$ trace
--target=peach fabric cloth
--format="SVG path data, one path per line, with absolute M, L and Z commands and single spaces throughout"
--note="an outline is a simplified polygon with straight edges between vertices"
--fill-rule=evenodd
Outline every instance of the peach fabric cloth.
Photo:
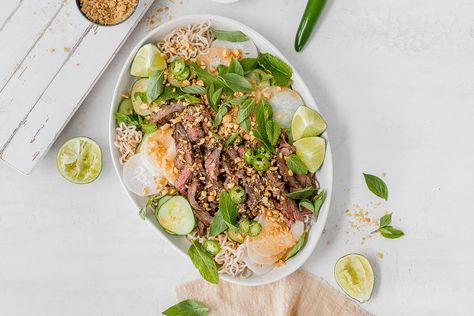
M 221 280 L 217 286 L 202 280 L 198 280 L 178 285 L 176 291 L 178 301 L 189 299 L 195 299 L 209 307 L 209 316 L 217 315 L 222 316 L 230 315 L 249 316 L 257 315 L 261 316 L 318 315 L 324 316 L 329 315 L 346 316 L 365 316 L 369 314 L 341 292 L 335 289 L 324 280 L 306 271 L 300 270 L 283 279 L 271 284 L 260 286 L 251 287 L 235 285 Z

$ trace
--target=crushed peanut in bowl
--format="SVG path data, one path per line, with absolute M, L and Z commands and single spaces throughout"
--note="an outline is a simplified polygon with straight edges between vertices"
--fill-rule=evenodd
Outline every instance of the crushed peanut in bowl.
M 87 19 L 94 23 L 101 25 L 115 25 L 121 23 L 131 15 L 137 6 L 138 0 L 78 0 L 77 2 L 80 10 Z

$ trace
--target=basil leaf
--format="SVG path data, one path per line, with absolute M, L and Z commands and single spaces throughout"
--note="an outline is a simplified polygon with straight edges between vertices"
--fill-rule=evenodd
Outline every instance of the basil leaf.
M 227 107 L 224 104 L 220 106 L 213 121 L 212 126 L 213 128 L 217 128 L 221 123 L 223 117 L 228 111 Z
M 181 91 L 173 87 L 164 87 L 164 91 L 163 92 L 156 100 L 165 102 L 174 99 L 176 99 L 182 95 Z
M 163 71 L 161 70 L 156 70 L 148 80 L 146 96 L 147 96 L 148 103 L 151 103 L 156 99 L 162 94 L 164 89 L 163 80 Z
M 189 85 L 191 86 L 182 87 L 181 90 L 182 91 L 185 93 L 190 94 L 195 94 L 202 95 L 206 93 L 206 89 L 204 87 L 197 85 Z
M 230 99 L 229 102 L 231 105 L 240 105 L 244 104 L 244 102 L 248 100 L 249 97 L 246 95 L 245 95 L 232 99 Z
M 239 31 L 225 31 L 221 30 L 211 29 L 211 32 L 214 37 L 219 40 L 227 41 L 232 42 L 243 42 L 249 40 L 249 38 L 243 33 Z
M 392 220 L 392 213 L 388 213 L 380 218 L 380 222 L 379 226 L 380 228 L 385 227 L 390 225 Z
M 250 118 L 247 118 L 239 124 L 242 129 L 247 132 L 249 132 L 251 123 L 250 120 Z
M 174 305 L 162 312 L 163 315 L 170 316 L 208 316 L 208 308 L 204 305 L 193 299 L 189 299 L 181 302 L 175 305 Z
M 217 105 L 218 107 L 222 92 L 222 88 L 219 88 L 219 89 L 215 91 L 211 97 L 211 101 L 213 105 L 217 108 Z
M 291 78 L 292 74 L 292 70 L 290 66 L 285 62 L 277 57 L 269 53 L 260 53 L 257 60 L 260 66 L 269 71 L 273 74 L 276 72 Z
M 156 124 L 154 123 L 151 123 L 147 124 L 142 124 L 140 127 L 143 133 L 146 134 L 150 134 L 154 132 L 158 129 Z
M 237 131 L 236 133 L 235 133 L 230 136 L 229 137 L 225 142 L 224 144 L 226 147 L 233 143 L 240 135 Z
M 300 211 L 303 211 L 300 209 L 305 208 L 309 210 L 313 213 L 314 213 L 314 206 L 312 202 L 307 199 L 301 199 L 298 204 Z
M 285 159 L 286 164 L 291 171 L 296 174 L 304 174 L 308 173 L 308 170 L 306 166 L 296 154 L 292 154 L 288 156 Z
M 254 110 L 255 101 L 253 99 L 249 99 L 243 103 L 240 107 L 237 113 L 236 119 L 236 123 L 239 124 L 241 123 L 245 120 L 250 117 L 250 116 Z
M 237 216 L 237 208 L 235 203 L 231 198 L 230 194 L 224 191 L 221 191 L 219 197 L 219 204 L 218 209 L 221 214 L 224 221 L 229 227 L 233 227 L 235 223 Z
M 113 114 L 116 120 L 117 125 L 118 125 L 123 122 L 124 123 L 128 126 L 133 125 L 137 126 L 140 124 L 133 118 L 135 117 L 129 116 L 128 115 L 121 113 L 117 112 Z
M 228 67 L 228 72 L 230 73 L 234 73 L 239 75 L 244 76 L 244 72 L 243 68 L 237 59 L 233 58 L 232 58 L 230 63 Z
M 205 70 L 200 67 L 199 65 L 192 61 L 191 65 L 194 69 L 196 73 L 197 77 L 198 77 L 205 82 L 208 86 L 212 84 L 216 87 L 222 87 L 226 85 L 224 81 L 221 79 L 212 75 Z
M 307 238 L 307 232 L 305 231 L 300 237 L 296 244 L 292 247 L 288 253 L 285 258 L 285 261 L 296 255 L 301 249 L 305 246 Z
M 313 194 L 316 190 L 315 188 L 310 186 L 300 190 L 292 192 L 286 194 L 289 198 L 298 200 L 307 198 Z
M 278 141 L 280 134 L 281 130 L 279 125 L 278 122 L 277 122 L 273 120 L 269 120 L 266 124 L 266 132 L 269 143 L 273 146 L 275 146 Z
M 184 99 L 187 103 L 194 104 L 201 103 L 201 99 L 193 95 L 188 94 L 184 94 L 176 98 L 178 100 Z
M 256 58 L 244 58 L 239 61 L 244 71 L 244 73 L 246 73 L 257 68 L 258 63 Z
M 250 82 L 244 77 L 240 75 L 233 73 L 226 73 L 221 77 L 224 81 L 227 87 L 231 89 L 232 91 L 237 92 L 249 92 L 253 91 L 253 88 Z
M 377 196 L 382 198 L 386 200 L 388 199 L 388 190 L 386 185 L 384 181 L 376 176 L 364 173 L 363 176 L 364 174 L 365 181 L 370 191 L 376 195 Z
M 313 214 L 315 218 L 316 219 L 317 219 L 321 207 L 325 200 L 326 196 L 326 191 L 322 191 L 315 197 L 314 202 L 314 207 Z
M 210 225 L 209 232 L 209 237 L 214 237 L 218 235 L 227 229 L 227 226 L 222 217 L 221 213 L 219 211 L 215 213 Z
M 378 229 L 382 236 L 389 239 L 394 239 L 399 238 L 404 235 L 403 231 L 397 229 L 391 226 L 386 226 Z
M 227 73 L 228 71 L 228 67 L 224 65 L 220 64 L 221 65 L 218 65 L 216 69 L 217 71 L 218 76 L 221 76 Z
M 143 103 L 148 103 L 147 93 L 145 92 L 135 92 L 133 96 L 134 99 L 138 99 Z
M 198 270 L 203 278 L 209 282 L 215 284 L 217 284 L 219 280 L 217 267 L 216 263 L 210 255 L 202 246 L 197 240 L 194 240 L 188 250 L 188 254 L 191 260 L 194 265 Z

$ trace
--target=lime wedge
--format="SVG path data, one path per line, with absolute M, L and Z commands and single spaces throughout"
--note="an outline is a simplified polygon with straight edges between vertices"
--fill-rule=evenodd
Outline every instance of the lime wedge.
M 167 65 L 165 60 L 158 48 L 152 44 L 146 44 L 139 49 L 133 60 L 131 68 L 131 75 L 139 77 L 149 77 L 157 70 L 161 70 L 165 69 Z
M 56 159 L 58 171 L 64 178 L 71 182 L 81 184 L 89 183 L 96 179 L 100 173 L 102 166 L 102 157 L 101 150 L 97 143 L 91 139 L 86 137 L 77 137 L 67 141 L 67 142 L 62 145 L 58 152 Z
M 305 106 L 300 106 L 296 111 L 293 117 L 291 125 L 291 129 L 294 140 L 306 137 L 318 136 L 324 132 L 327 127 L 326 123 L 322 117 L 315 111 Z
M 320 137 L 308 137 L 297 140 L 293 144 L 296 149 L 296 154 L 302 161 L 306 166 L 311 173 L 316 172 L 321 166 L 324 160 L 325 156 L 325 140 Z
M 370 299 L 374 285 L 374 276 L 372 268 L 369 261 L 364 256 L 357 254 L 350 254 L 340 258 L 336 263 L 334 272 L 337 283 L 343 289 L 346 294 L 362 303 L 367 301 Z

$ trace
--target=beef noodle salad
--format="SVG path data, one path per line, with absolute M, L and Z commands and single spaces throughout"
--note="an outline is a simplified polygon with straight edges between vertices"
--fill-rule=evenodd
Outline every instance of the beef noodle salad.
M 148 43 L 141 47 L 134 58 L 129 72 L 137 79 L 123 96 L 115 116 L 116 122 L 115 143 L 123 169 L 123 180 L 128 190 L 139 196 L 148 196 L 148 202 L 140 212 L 144 216 L 152 213 L 166 233 L 189 239 L 188 255 L 206 281 L 217 283 L 219 274 L 223 273 L 242 278 L 265 273 L 284 264 L 304 246 L 311 224 L 317 221 L 318 213 L 325 197 L 325 191 L 321 189 L 315 175 L 324 161 L 326 140 L 320 136 L 326 129 L 326 123 L 318 113 L 307 107 L 298 92 L 292 89 L 292 69 L 282 59 L 259 50 L 243 32 L 214 29 L 210 22 L 188 25 L 174 30 L 158 43 Z

